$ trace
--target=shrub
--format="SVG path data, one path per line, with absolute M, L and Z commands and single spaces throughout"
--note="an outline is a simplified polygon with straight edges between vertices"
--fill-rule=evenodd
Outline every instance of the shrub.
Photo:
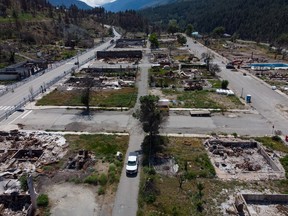
M 38 206 L 43 207 L 47 207 L 49 203 L 49 199 L 47 194 L 40 194 L 37 198 L 36 202 Z
M 282 142 L 282 141 L 281 137 L 277 136 L 274 136 L 273 135 L 272 140 L 278 142 Z
M 189 171 L 185 173 L 185 178 L 188 180 L 196 179 L 197 175 L 196 173 L 192 171 Z
M 91 174 L 91 175 L 87 177 L 84 179 L 84 183 L 86 183 L 96 185 L 98 184 L 98 176 L 95 174 Z
M 20 186 L 23 191 L 27 191 L 28 189 L 28 185 L 27 180 L 28 176 L 26 174 L 22 175 L 19 179 L 20 183 Z
M 116 173 L 115 172 L 116 168 L 116 165 L 113 163 L 109 165 L 109 173 L 112 172 Z
M 147 204 L 151 204 L 155 202 L 156 200 L 156 195 L 152 193 L 148 193 L 150 194 L 145 194 L 144 199 L 144 200 Z
M 221 83 L 221 88 L 223 89 L 227 89 L 228 85 L 229 85 L 229 81 L 227 80 L 223 80 Z
M 101 185 L 98 190 L 98 195 L 101 195 L 105 194 L 105 191 L 103 187 Z
M 145 166 L 143 170 L 144 172 L 150 175 L 155 175 L 156 173 L 155 169 L 151 167 L 150 168 L 146 166 Z
M 236 138 L 238 137 L 238 134 L 235 132 L 231 134 L 235 137 L 233 138 Z
M 109 183 L 111 183 L 111 184 L 115 182 L 116 180 L 116 176 L 114 171 L 110 171 L 112 172 L 109 172 Z
M 106 185 L 108 180 L 107 181 L 107 176 L 103 173 L 102 173 L 99 178 L 98 180 L 100 185 L 102 186 Z
M 280 161 L 282 165 L 285 170 L 285 174 L 287 179 L 288 177 L 288 155 L 286 155 L 286 156 L 280 159 Z

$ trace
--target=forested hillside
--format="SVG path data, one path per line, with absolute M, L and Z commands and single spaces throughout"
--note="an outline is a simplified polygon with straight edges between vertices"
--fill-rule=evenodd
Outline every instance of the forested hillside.
M 79 9 L 92 9 L 92 7 L 91 7 L 84 2 L 77 0 L 48 0 L 48 2 L 55 6 L 64 6 L 68 8 L 72 5 L 76 5 Z
M 143 10 L 141 13 L 150 20 L 150 21 L 161 25 L 163 29 L 167 28 L 168 20 L 176 19 L 180 28 L 184 29 L 189 23 L 193 25 L 195 30 L 204 33 L 209 33 L 216 27 L 223 26 L 228 34 L 238 33 L 241 38 L 262 41 L 268 41 L 272 42 L 283 33 L 288 33 L 288 0 L 192 0 L 178 1 L 177 3 Z
M 119 26 L 128 31 L 137 31 L 147 29 L 147 22 L 134 11 L 119 12 L 119 13 L 106 12 L 103 8 L 96 8 L 89 10 L 78 9 L 74 4 L 68 8 L 61 6 L 56 8 L 44 0 L 2 0 L 0 4 L 0 68 L 22 61 L 24 56 L 28 59 L 40 58 L 51 62 L 61 60 L 73 56 L 76 52 L 74 49 L 75 46 L 82 49 L 92 47 L 103 38 L 112 33 L 111 29 L 105 28 L 104 24 Z M 73 49 L 69 50 L 62 47 L 70 47 Z
M 142 9 L 147 7 L 156 6 L 162 5 L 177 1 L 178 0 L 119 0 L 104 4 L 103 7 L 108 11 L 116 12 L 120 11 L 131 10 L 137 10 Z

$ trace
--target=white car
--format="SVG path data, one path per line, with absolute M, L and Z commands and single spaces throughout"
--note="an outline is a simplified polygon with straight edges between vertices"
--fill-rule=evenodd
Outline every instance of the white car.
M 132 174 L 137 174 L 138 170 L 139 161 L 138 158 L 138 154 L 135 152 L 130 152 L 128 158 L 128 160 L 126 166 L 126 173 L 127 175 Z
M 272 86 L 272 90 L 276 90 L 278 88 L 276 86 Z

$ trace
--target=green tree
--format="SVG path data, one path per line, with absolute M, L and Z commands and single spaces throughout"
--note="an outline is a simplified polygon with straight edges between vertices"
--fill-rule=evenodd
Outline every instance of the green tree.
M 187 41 L 186 37 L 180 34 L 178 36 L 177 34 L 177 38 L 178 44 L 179 42 L 182 46 L 183 45 L 187 43 Z
M 153 151 L 155 150 L 157 145 L 162 145 L 163 143 L 161 139 L 158 136 L 161 123 L 165 120 L 165 112 L 160 110 L 159 106 L 158 105 L 159 97 L 154 95 L 148 95 L 146 96 L 141 96 L 140 99 L 140 108 L 139 112 L 137 116 L 142 125 L 143 131 L 149 134 L 149 136 L 143 141 L 142 146 L 143 152 L 148 156 L 149 164 L 150 165 L 150 161 L 151 154 L 155 152 Z
M 225 32 L 225 28 L 222 26 L 221 26 L 214 28 L 214 30 L 212 32 L 213 37 L 219 37 L 223 36 L 223 35 Z
M 152 33 L 149 37 L 149 40 L 151 44 L 151 48 L 158 48 L 159 46 L 158 38 L 156 33 Z
M 93 79 L 88 77 L 87 76 L 84 80 L 84 83 L 85 87 L 82 92 L 81 99 L 81 103 L 84 103 L 82 104 L 86 107 L 86 111 L 88 115 L 90 112 L 91 93 L 93 85 Z
M 278 44 L 278 49 L 280 50 L 280 54 L 282 54 L 282 60 L 284 60 L 287 54 L 287 52 L 283 51 L 283 47 L 287 47 L 288 45 L 288 33 L 284 33 L 280 35 L 276 40 L 277 46 Z
M 149 95 L 148 96 L 144 96 L 140 97 L 140 108 L 139 119 L 142 124 L 142 128 L 147 134 L 148 132 L 150 137 L 153 136 L 157 135 L 159 132 L 160 125 L 162 120 L 162 117 L 161 112 L 158 106 L 159 96 Z
M 108 32 L 109 36 L 113 37 L 114 36 L 113 29 L 111 26 L 108 30 Z
M 175 19 L 171 19 L 173 20 L 170 20 L 168 26 L 168 30 L 167 31 L 173 35 L 174 33 L 178 32 L 179 28 L 179 27 L 176 20 Z
M 187 36 L 191 36 L 192 32 L 193 32 L 193 28 L 192 24 L 188 24 L 186 28 L 186 31 L 185 32 Z
M 227 80 L 222 80 L 221 85 L 222 90 L 223 89 L 227 89 L 229 84 L 229 81 Z

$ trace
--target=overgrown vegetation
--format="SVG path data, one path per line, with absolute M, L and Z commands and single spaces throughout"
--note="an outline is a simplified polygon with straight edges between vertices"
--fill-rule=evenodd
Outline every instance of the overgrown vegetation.
M 116 189 L 118 183 L 120 178 L 123 165 L 123 161 L 117 160 L 116 155 L 117 151 L 124 153 L 127 150 L 129 138 L 128 136 L 106 135 L 66 135 L 65 137 L 69 143 L 69 152 L 76 152 L 80 150 L 87 150 L 91 152 L 95 155 L 95 164 L 91 165 L 86 171 L 79 176 L 75 176 L 71 177 L 68 181 L 76 184 L 80 184 L 84 183 L 96 186 L 98 187 L 98 195 L 103 195 L 107 190 L 111 191 Z M 105 167 L 104 170 L 98 170 L 97 168 L 98 166 Z
M 164 147 L 159 150 L 160 155 L 168 155 L 174 158 L 179 166 L 178 174 L 174 176 L 166 176 L 162 174 L 157 174 L 153 167 L 144 166 L 141 176 L 141 180 L 139 198 L 139 208 L 138 215 L 149 215 L 153 212 L 158 212 L 159 214 L 172 215 L 202 215 L 207 198 L 206 183 L 203 179 L 209 179 L 215 177 L 215 171 L 209 159 L 200 139 L 190 138 L 162 137 L 162 142 L 164 142 Z
M 214 91 L 203 90 L 199 91 L 180 91 L 168 89 L 163 89 L 162 92 L 166 95 L 175 95 L 177 96 L 177 100 L 180 101 L 184 102 L 177 105 L 176 104 L 177 107 L 192 108 L 203 108 L 220 109 L 222 110 L 239 108 L 238 109 L 244 108 L 244 106 L 240 100 L 235 96 L 229 96 L 216 94 Z M 173 107 L 175 106 L 174 104 Z
M 36 199 L 37 206 L 42 207 L 47 207 L 49 204 L 49 199 L 47 194 L 41 194 L 37 197 L 37 201 Z
M 130 107 L 128 108 L 134 107 L 137 97 L 137 89 L 128 87 L 117 90 L 106 91 L 90 92 L 89 97 L 90 97 L 89 106 L 110 107 Z M 61 91 L 55 90 L 47 95 L 42 98 L 43 99 L 38 100 L 36 105 L 45 105 L 66 106 L 83 106 L 82 99 L 81 101 L 82 96 L 81 92 L 77 91 Z
M 266 136 L 264 137 L 256 137 L 255 140 L 261 143 L 265 146 L 273 150 L 280 151 L 286 153 L 288 153 L 288 146 L 284 144 L 284 143 L 280 137 L 276 136 L 270 137 Z
M 28 175 L 26 174 L 24 174 L 19 178 L 21 190 L 26 191 L 28 190 L 28 181 L 27 183 Z
M 169 155 L 174 158 L 179 166 L 179 170 L 177 175 L 171 176 L 157 173 L 152 166 L 150 168 L 147 166 L 143 168 L 141 175 L 140 191 L 138 200 L 139 206 L 137 216 L 164 215 L 186 215 L 205 216 L 203 215 L 217 216 L 223 214 L 219 207 L 230 195 L 238 193 L 241 189 L 263 192 L 267 190 L 274 191 L 277 193 L 288 193 L 287 187 L 288 185 L 288 180 L 271 180 L 251 182 L 243 182 L 235 180 L 227 181 L 223 181 L 215 178 L 215 171 L 209 159 L 200 139 L 180 137 L 166 137 L 162 139 L 167 143 L 159 155 Z M 287 171 L 288 168 L 288 155 L 280 160 Z M 270 138 L 270 139 L 278 140 L 278 138 Z
M 287 179 L 288 177 L 288 155 L 286 155 L 286 156 L 280 159 L 280 161 L 282 165 L 285 170 L 285 174 Z
M 84 149 L 85 150 L 91 151 L 95 154 L 97 158 L 102 159 L 109 162 L 113 162 L 115 158 L 117 151 L 123 152 L 127 152 L 126 151 L 128 144 L 128 136 L 106 135 L 102 135 L 98 134 L 100 135 L 65 135 L 65 137 L 69 143 L 71 151 L 76 151 Z

